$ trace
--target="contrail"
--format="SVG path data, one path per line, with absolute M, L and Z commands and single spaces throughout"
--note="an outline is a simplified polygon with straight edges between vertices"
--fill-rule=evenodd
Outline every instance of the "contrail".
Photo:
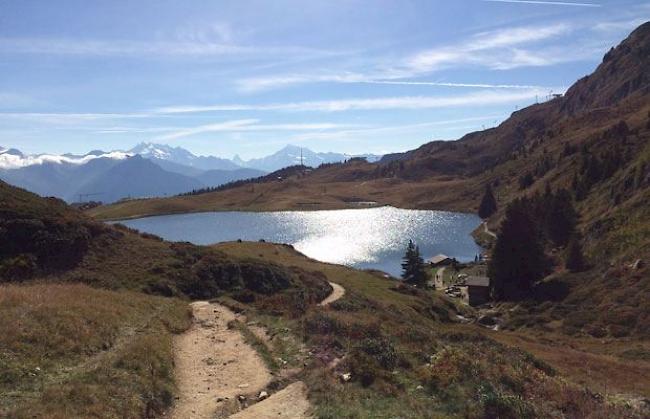
M 601 7 L 601 5 L 596 3 L 580 3 L 566 2 L 554 1 L 532 0 L 481 0 L 487 2 L 515 3 L 547 5 L 564 6 L 592 7 Z
M 370 80 L 366 81 L 361 81 L 361 83 L 370 84 L 404 85 L 412 85 L 450 87 L 484 88 L 509 89 L 540 89 L 545 87 L 540 86 L 530 85 L 493 84 L 473 83 L 461 83 L 439 82 L 434 82 L 402 81 L 375 80 Z

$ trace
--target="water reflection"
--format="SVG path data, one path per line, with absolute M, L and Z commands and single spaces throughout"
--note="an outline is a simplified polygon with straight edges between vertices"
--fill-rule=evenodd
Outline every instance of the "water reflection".
M 443 253 L 463 261 L 473 260 L 479 249 L 470 236 L 471 231 L 481 222 L 475 215 L 438 211 L 408 210 L 386 207 L 382 208 L 322 211 L 266 212 L 257 213 L 243 212 L 224 212 L 172 215 L 131 220 L 122 222 L 131 227 L 158 235 L 171 241 L 188 241 L 198 244 L 208 244 L 239 239 L 248 240 L 264 239 L 268 241 L 290 243 L 303 253 L 318 260 L 363 268 L 379 269 L 398 276 L 400 272 L 400 261 L 409 238 L 413 240 L 420 246 L 424 258 Z

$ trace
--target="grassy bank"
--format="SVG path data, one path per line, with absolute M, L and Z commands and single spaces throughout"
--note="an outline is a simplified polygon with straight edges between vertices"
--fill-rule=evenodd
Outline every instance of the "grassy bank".
M 138 418 L 163 412 L 172 402 L 174 393 L 172 343 L 172 334 L 181 332 L 189 326 L 190 317 L 186 301 L 151 296 L 130 292 L 116 292 L 93 289 L 84 285 L 29 284 L 0 286 L 0 364 L 0 416 L 22 418 L 74 418 L 89 417 Z

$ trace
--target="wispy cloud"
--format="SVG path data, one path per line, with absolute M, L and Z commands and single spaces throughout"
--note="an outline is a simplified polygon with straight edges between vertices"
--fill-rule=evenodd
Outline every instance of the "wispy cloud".
M 593 51 L 582 48 L 570 53 L 566 50 L 557 53 L 552 46 L 538 46 L 534 49 L 529 46 L 569 34 L 572 30 L 572 26 L 566 23 L 551 23 L 553 24 L 518 27 L 511 27 L 478 33 L 468 38 L 455 43 L 420 51 L 396 60 L 397 64 L 390 67 L 375 63 L 371 70 L 355 72 L 350 71 L 326 74 L 313 73 L 305 74 L 289 74 L 251 77 L 238 80 L 235 84 L 240 92 L 249 93 L 309 83 L 351 83 L 409 85 L 470 88 L 520 89 L 535 88 L 540 86 L 503 84 L 450 82 L 414 81 L 408 79 L 419 78 L 440 70 L 465 66 L 478 66 L 496 70 L 507 70 L 520 67 L 545 66 L 582 59 Z
M 506 89 L 517 89 L 546 88 L 541 86 L 531 85 L 500 84 L 482 83 L 465 83 L 422 81 L 396 80 L 389 80 L 383 79 L 390 74 L 367 75 L 354 73 L 347 73 L 340 75 L 293 75 L 271 76 L 241 79 L 236 82 L 239 90 L 246 93 L 258 92 L 287 86 L 311 83 L 330 83 L 361 84 L 392 85 L 444 87 L 471 88 Z M 400 73 L 399 76 L 406 75 L 410 76 L 410 73 Z M 392 73 L 392 77 L 398 77 L 398 74 Z
M 166 141 L 201 134 L 213 132 L 251 132 L 274 131 L 321 131 L 354 126 L 346 124 L 345 125 L 332 123 L 298 123 L 276 124 L 259 124 L 257 119 L 243 119 L 210 124 L 206 124 L 194 127 L 180 129 L 174 132 L 153 138 L 157 141 Z
M 236 111 L 287 111 L 300 112 L 304 111 L 327 112 L 336 112 L 358 110 L 416 109 L 473 106 L 483 106 L 528 101 L 547 91 L 540 89 L 526 89 L 517 91 L 484 91 L 461 95 L 451 96 L 409 96 L 370 98 L 359 98 L 335 100 L 263 104 L 222 104 L 202 106 L 175 106 L 158 108 L 151 111 L 154 113 L 161 114 L 196 113 Z
M 405 67 L 417 73 L 425 73 L 460 65 L 476 65 L 494 69 L 510 69 L 525 66 L 536 66 L 549 65 L 557 62 L 558 58 L 545 56 L 523 49 L 523 45 L 538 42 L 565 35 L 572 30 L 568 24 L 558 23 L 544 26 L 535 26 L 508 28 L 479 33 L 457 44 L 432 49 L 420 52 L 409 58 L 406 62 Z M 575 57 L 567 57 L 569 61 Z
M 589 3 L 569 2 L 553 1 L 531 0 L 481 0 L 485 2 L 507 3 L 530 4 L 540 5 L 563 6 L 586 7 L 601 7 L 601 5 L 596 3 Z
M 53 113 L 33 112 L 0 112 L 0 119 L 19 120 L 40 123 L 45 123 L 55 125 L 76 125 L 86 123 L 93 121 L 118 120 L 140 118 L 147 118 L 153 116 L 148 113 L 66 113 L 55 112 Z
M 545 86 L 531 85 L 501 84 L 477 83 L 463 83 L 441 82 L 415 81 L 405 81 L 383 80 L 372 80 L 368 81 L 364 81 L 361 83 L 373 84 L 400 85 L 446 87 L 473 88 L 500 89 L 547 89 Z
M 292 55 L 303 56 L 333 56 L 346 53 L 332 50 L 326 50 L 296 46 L 282 46 L 242 45 L 218 41 L 204 40 L 197 38 L 182 40 L 158 41 L 116 40 L 28 38 L 6 38 L 0 38 L 0 53 L 11 53 L 57 55 L 110 56 L 155 57 L 178 56 L 195 56 L 199 57 L 222 56 L 248 56 L 256 59 L 262 56 Z

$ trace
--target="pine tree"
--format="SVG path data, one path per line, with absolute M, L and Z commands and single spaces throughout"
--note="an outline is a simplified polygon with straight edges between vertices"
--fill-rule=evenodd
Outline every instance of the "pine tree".
M 426 274 L 424 268 L 424 262 L 420 254 L 419 247 L 414 244 L 412 240 L 409 240 L 403 261 L 401 265 L 403 270 L 402 277 L 405 281 L 417 285 L 423 285 L 426 281 Z
M 487 186 L 479 207 L 478 214 L 482 219 L 487 219 L 496 212 L 497 208 L 497 203 L 492 190 L 492 189 L 489 183 Z
M 571 194 L 566 189 L 560 189 L 554 194 L 546 194 L 544 201 L 544 205 L 545 209 L 543 222 L 545 232 L 549 240 L 556 246 L 565 246 L 575 231 L 578 215 L 573 205 Z
M 585 260 L 582 249 L 581 240 L 579 233 L 575 233 L 571 238 L 567 247 L 565 263 L 565 267 L 572 272 L 579 272 L 585 269 L 586 265 Z
M 493 297 L 498 300 L 514 300 L 527 297 L 530 293 L 535 282 L 544 276 L 547 263 L 538 228 L 532 216 L 531 203 L 520 199 L 510 204 L 506 210 L 506 215 L 501 227 L 488 268 L 491 290 Z

